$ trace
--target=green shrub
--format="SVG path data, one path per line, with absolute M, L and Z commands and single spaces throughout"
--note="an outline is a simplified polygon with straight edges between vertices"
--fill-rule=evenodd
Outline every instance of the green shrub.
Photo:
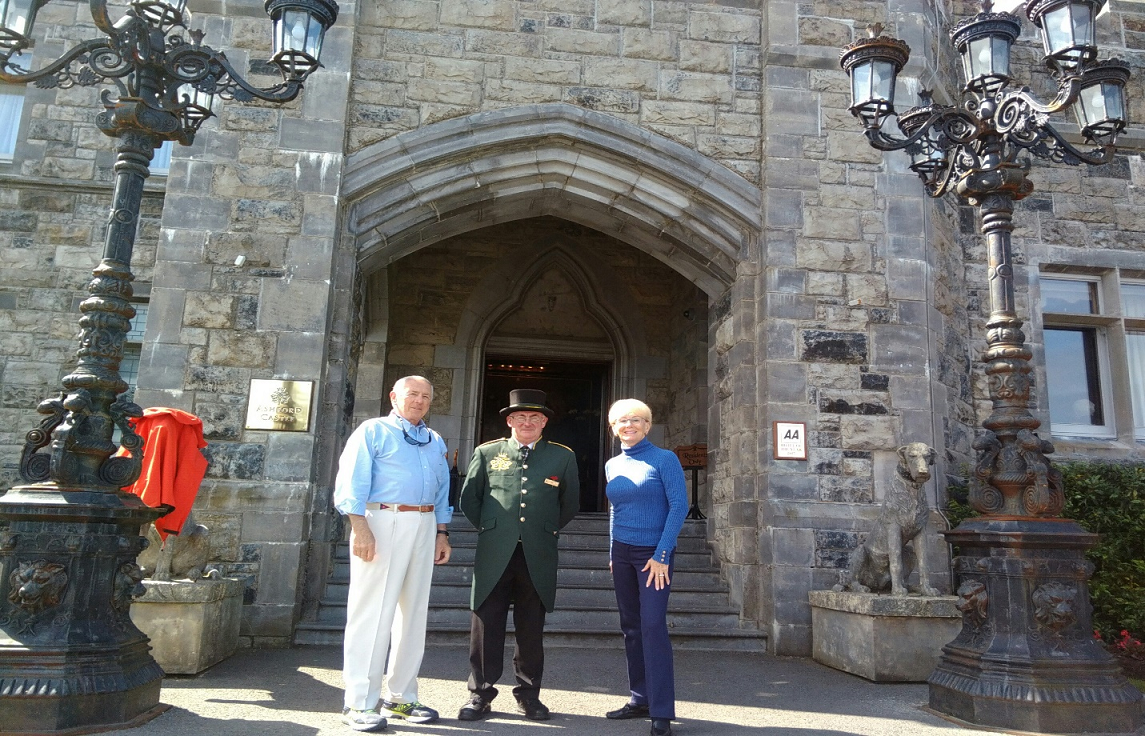
M 1075 519 L 1087 530 L 1102 535 L 1099 543 L 1086 554 L 1095 567 L 1089 586 L 1094 612 L 1094 625 L 1107 641 L 1125 629 L 1138 636 L 1145 634 L 1145 465 L 1073 462 L 1055 464 L 1063 475 L 1065 495 L 1064 517 Z M 946 512 L 953 526 L 976 513 L 960 499 L 957 487 L 947 503 Z
M 1062 515 L 1076 520 L 1087 530 L 1101 535 L 1101 541 L 1086 555 L 1096 568 L 1089 585 L 1094 608 L 1094 625 L 1107 639 L 1123 630 L 1145 635 L 1145 465 L 1079 463 L 1060 464 L 1066 492 L 1066 505 Z

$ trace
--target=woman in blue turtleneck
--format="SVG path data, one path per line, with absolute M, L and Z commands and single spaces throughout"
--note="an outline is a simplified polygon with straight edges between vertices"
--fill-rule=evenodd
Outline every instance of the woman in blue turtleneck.
M 686 486 L 682 466 L 674 453 L 655 446 L 646 439 L 652 419 L 649 407 L 636 399 L 623 399 L 611 406 L 608 416 L 610 426 L 622 444 L 622 453 L 606 462 L 607 495 L 610 502 L 610 563 L 624 638 L 631 695 L 629 702 L 619 709 L 605 714 L 608 719 L 648 718 L 652 720 L 651 736 L 670 736 L 675 702 L 673 665 L 666 616 L 676 542 L 687 512 Z

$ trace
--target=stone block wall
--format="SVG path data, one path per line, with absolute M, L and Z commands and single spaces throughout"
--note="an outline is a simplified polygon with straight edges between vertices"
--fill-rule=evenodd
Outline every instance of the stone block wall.
M 342 2 L 343 22 L 327 35 L 322 68 L 309 79 L 307 94 L 284 106 L 220 101 L 192 147 L 176 151 L 169 176 L 149 181 L 133 261 L 137 296 L 151 304 L 136 401 L 143 406 L 173 406 L 203 418 L 210 466 L 196 503 L 197 515 L 214 530 L 214 561 L 245 582 L 243 634 L 247 643 L 288 644 L 292 634 L 310 541 L 330 536 L 328 494 L 315 501 L 315 477 L 341 444 L 353 299 L 353 255 L 336 271 L 337 190 L 340 172 L 353 20 L 357 8 Z M 102 251 L 103 227 L 110 205 L 114 142 L 94 126 L 101 86 L 61 89 L 27 88 L 19 142 L 13 163 L 0 165 L 0 244 L 7 264 L 0 276 L 0 340 L 4 340 L 2 409 L 8 430 L 0 437 L 4 455 L 3 488 L 14 483 L 23 433 L 39 422 L 34 409 L 74 363 L 77 305 Z M 270 55 L 271 25 L 259 1 L 218 5 L 191 2 L 192 27 L 206 31 L 205 44 L 226 50 L 230 62 L 253 83 L 269 87 L 280 83 L 278 72 L 262 63 Z M 311 431 L 298 434 L 247 431 L 243 428 L 249 382 L 253 377 L 315 381 Z M 38 14 L 35 62 L 57 56 L 76 42 L 95 35 L 86 6 L 54 3 Z
M 59 393 L 59 381 L 75 367 L 79 316 L 78 305 L 87 295 L 87 285 L 102 255 L 105 224 L 110 213 L 115 142 L 95 127 L 95 115 L 102 111 L 97 88 L 43 89 L 30 85 L 22 91 L 24 98 L 20 137 L 12 161 L 0 162 L 0 401 L 0 492 L 20 482 L 18 468 L 25 435 L 44 418 L 34 410 L 39 402 Z M 49 4 L 37 16 L 35 59 L 55 58 L 93 30 L 86 5 Z M 162 177 L 146 183 L 134 261 L 136 297 L 148 297 L 164 200 Z
M 170 405 L 190 411 L 203 418 L 210 465 L 195 506 L 227 532 L 224 572 L 243 578 L 245 585 L 242 633 L 246 641 L 265 645 L 288 645 L 301 608 L 304 573 L 313 543 L 328 557 L 328 538 L 337 532 L 329 506 L 328 473 L 344 432 L 350 333 L 354 306 L 352 257 L 337 247 L 338 188 L 354 5 L 342 3 L 343 22 L 327 33 L 321 68 L 310 77 L 302 96 L 284 105 L 226 102 L 200 133 L 187 158 L 176 156 L 169 176 L 137 401 L 143 405 Z M 229 60 L 257 85 L 276 85 L 277 72 L 261 63 L 270 56 L 270 24 L 260 2 L 228 4 L 225 14 L 214 15 L 208 7 L 197 8 L 196 25 L 207 30 L 206 42 L 227 50 Z M 259 377 L 314 382 L 310 429 L 305 434 L 244 429 L 249 382 Z
M 761 145 L 758 113 L 761 69 L 759 8 L 740 3 L 714 4 L 653 0 L 613 0 L 568 2 L 503 0 L 396 1 L 365 5 L 360 14 L 351 93 L 348 153 L 400 132 L 480 111 L 547 102 L 563 102 L 609 114 L 654 131 L 713 158 L 754 183 L 759 182 Z
M 757 313 L 765 316 L 747 338 L 760 346 L 758 441 L 752 445 L 756 488 L 748 490 L 733 466 L 726 518 L 721 510 L 716 526 L 731 537 L 721 550 L 743 581 L 743 611 L 769 629 L 774 652 L 792 654 L 810 652 L 810 612 L 806 591 L 830 587 L 877 511 L 883 481 L 894 468 L 894 447 L 917 439 L 944 450 L 940 469 L 964 461 L 970 450 L 967 336 L 960 256 L 953 243 L 952 211 L 944 203 L 929 202 L 907 164 L 870 148 L 849 111 L 848 78 L 837 67 L 838 49 L 859 35 L 868 23 L 884 23 L 890 33 L 906 36 L 918 52 L 905 74 L 933 77 L 938 61 L 928 45 L 914 42 L 944 22 L 939 11 L 925 3 L 767 4 L 763 126 L 765 141 L 766 250 L 755 285 Z M 774 460 L 772 421 L 806 422 L 808 461 Z M 932 370 L 938 355 L 947 361 L 947 370 Z M 759 550 L 754 560 L 741 549 Z
M 989 406 L 979 358 L 988 311 L 985 256 L 972 207 L 926 198 L 904 155 L 870 149 L 853 117 L 837 51 L 875 21 L 910 43 L 914 54 L 900 81 L 900 111 L 926 86 L 946 102 L 956 98 L 960 72 L 944 32 L 979 6 L 966 0 L 825 0 L 806 2 L 395 0 L 361 6 L 346 2 L 306 92 L 287 106 L 226 102 L 188 150 L 177 150 L 169 177 L 149 182 L 134 263 L 140 297 L 151 300 L 138 402 L 187 409 L 204 418 L 212 461 L 196 512 L 215 532 L 216 559 L 246 582 L 244 632 L 248 643 L 284 644 L 303 604 L 317 601 L 340 527 L 328 504 L 333 471 L 345 434 L 356 421 L 385 410 L 389 383 L 406 372 L 426 372 L 439 392 L 431 421 L 466 458 L 472 442 L 478 307 L 486 315 L 534 250 L 557 242 L 571 265 L 601 286 L 599 313 L 625 316 L 602 330 L 631 349 L 613 391 L 652 403 L 663 445 L 710 444 L 710 536 L 744 618 L 768 629 L 776 653 L 810 651 L 808 590 L 829 587 L 873 516 L 898 443 L 921 439 L 941 449 L 934 502 L 973 459 L 970 443 Z M 642 251 L 558 217 L 532 217 L 452 237 L 406 257 L 361 269 L 342 194 L 344 158 L 396 135 L 468 114 L 558 101 L 611 116 L 705 155 L 763 191 L 763 231 L 745 234 L 728 291 L 707 296 L 662 261 L 683 257 L 665 240 Z M 73 361 L 77 304 L 100 253 L 114 145 L 93 126 L 98 89 L 28 90 L 16 159 L 0 165 L 0 349 L 1 488 L 11 484 L 24 433 L 38 422 L 34 404 L 49 394 Z M 1019 314 L 1033 315 L 1026 333 L 1039 352 L 1038 270 L 1079 267 L 1145 277 L 1139 126 L 1113 164 L 1101 168 L 1034 164 L 1035 193 L 1016 208 Z M 193 0 L 194 24 L 243 71 L 268 84 L 269 24 L 258 0 L 225 4 Z M 312 428 L 305 434 L 257 432 L 242 428 L 251 377 L 316 381 Z M 1131 118 L 1145 121 L 1145 4 L 1119 1 L 1098 24 L 1106 56 L 1121 55 L 1135 71 L 1128 91 Z M 50 3 L 39 12 L 37 54 L 46 59 L 89 34 L 85 6 Z M 770 428 L 775 419 L 807 422 L 811 457 L 805 463 L 772 459 Z M 1016 75 L 1045 98 L 1051 87 L 1032 26 L 1028 24 L 1014 54 Z M 1058 441 L 1059 456 L 1142 459 L 1140 444 L 1121 436 L 1113 443 Z M 662 171 L 616 157 L 600 190 L 610 202 L 624 176 L 655 180 Z M 534 202 L 521 200 L 501 214 L 521 217 Z M 614 299 L 624 292 L 639 306 L 626 315 Z M 1037 416 L 1047 419 L 1044 393 L 1038 396 Z

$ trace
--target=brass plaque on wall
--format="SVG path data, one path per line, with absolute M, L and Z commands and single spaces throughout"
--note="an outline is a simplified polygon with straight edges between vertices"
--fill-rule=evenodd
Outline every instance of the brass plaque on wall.
M 306 432 L 309 427 L 313 386 L 313 381 L 304 381 L 251 379 L 245 429 Z

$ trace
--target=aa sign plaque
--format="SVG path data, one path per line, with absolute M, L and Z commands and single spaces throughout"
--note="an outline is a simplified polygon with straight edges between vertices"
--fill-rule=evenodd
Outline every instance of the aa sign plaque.
M 271 380 L 266 379 L 251 379 L 245 429 L 305 432 L 309 430 L 313 385 L 313 381 Z
M 807 460 L 807 450 L 806 424 L 801 422 L 790 422 L 774 421 L 773 426 L 773 437 L 774 459 L 781 460 Z

